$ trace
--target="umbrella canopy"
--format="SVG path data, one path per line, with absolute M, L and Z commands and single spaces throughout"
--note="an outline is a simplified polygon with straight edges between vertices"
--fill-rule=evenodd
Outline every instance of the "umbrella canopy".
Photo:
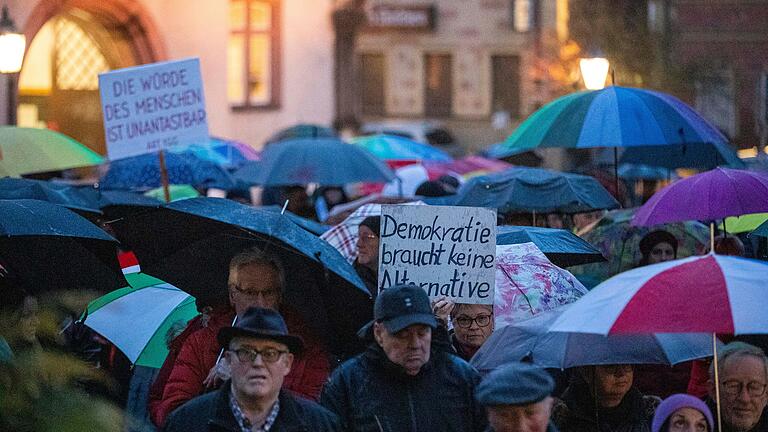
M 0 199 L 32 199 L 44 201 L 63 206 L 82 213 L 97 214 L 101 213 L 97 200 L 87 193 L 76 187 L 45 181 L 29 179 L 20 179 L 7 177 L 0 179 Z
M 273 135 L 266 141 L 265 145 L 271 144 L 288 140 L 303 138 L 337 138 L 338 134 L 333 129 L 315 124 L 298 124 L 279 131 Z
M 466 178 L 471 178 L 480 175 L 503 171 L 513 167 L 514 166 L 506 162 L 475 155 L 470 155 L 449 162 L 431 161 L 425 161 L 424 163 L 429 173 L 431 179 L 436 178 L 442 175 L 451 175 L 458 174 Z
M 184 199 L 199 197 L 200 193 L 193 186 L 185 184 L 174 184 L 169 186 L 169 192 L 170 200 L 173 201 Z M 143 196 L 153 199 L 164 202 L 164 191 L 162 187 L 158 187 L 144 192 Z
M 117 250 L 118 242 L 86 219 L 60 206 L 37 200 L 0 200 L 0 288 L 4 289 L 16 286 L 31 294 L 39 292 L 67 289 L 95 290 L 104 292 L 125 286 L 126 282 L 117 260 Z
M 653 195 L 637 212 L 632 220 L 633 224 L 644 226 L 689 220 L 701 220 L 706 221 L 722 219 L 729 216 L 737 216 L 754 213 L 768 212 L 768 174 L 723 168 L 716 169 L 676 181 Z
M 603 209 L 619 208 L 619 204 L 599 182 L 592 177 L 535 168 L 517 167 L 498 173 L 475 177 L 462 186 L 454 201 L 454 205 L 497 208 L 501 213 L 540 212 L 552 212 L 575 213 Z
M 642 89 L 611 86 L 600 90 L 578 92 L 561 97 L 539 109 L 523 122 L 505 142 L 504 147 L 496 149 L 496 155 L 503 155 L 502 150 L 507 150 L 510 155 L 540 147 L 590 148 L 595 147 L 644 147 L 636 154 L 641 155 L 657 146 L 679 146 L 663 149 L 656 147 L 659 151 L 676 150 L 681 157 L 687 155 L 678 166 L 699 167 L 703 164 L 732 164 L 740 165 L 740 161 L 728 144 L 727 139 L 713 126 L 691 108 L 678 99 L 664 93 Z M 658 165 L 667 162 L 657 154 L 654 159 L 633 160 L 623 159 L 624 162 Z
M 279 256 L 285 270 L 283 301 L 301 313 L 305 321 L 319 334 L 328 336 L 330 347 L 356 340 L 354 334 L 372 315 L 370 295 L 352 267 L 333 247 L 301 228 L 284 215 L 240 204 L 230 200 L 213 198 L 194 198 L 173 202 L 153 211 L 134 215 L 112 224 L 136 254 L 143 272 L 160 278 L 196 297 L 201 305 L 216 304 L 227 300 L 227 282 L 229 261 L 238 253 L 250 247 L 258 246 Z
M 564 267 L 589 263 L 606 262 L 605 258 L 598 249 L 574 234 L 566 230 L 525 226 L 497 226 L 496 244 L 501 245 L 526 243 L 530 242 L 543 252 L 552 263 L 560 267 Z
M 550 310 L 575 301 L 588 291 L 571 273 L 552 264 L 533 243 L 518 244 L 497 246 L 494 309 L 495 328 L 499 329 L 523 319 L 526 319 L 543 311 Z
M 142 273 L 133 273 L 125 275 L 129 286 L 115 290 L 90 302 L 82 319 L 83 323 L 110 341 L 126 355 L 134 365 L 160 368 L 168 354 L 166 335 L 169 329 L 179 322 L 184 325 L 198 314 L 193 297 L 163 281 Z
M 364 148 L 380 159 L 385 160 L 426 160 L 448 162 L 452 161 L 451 156 L 436 147 L 399 136 L 383 134 L 375 134 L 377 135 L 364 136 L 355 138 L 350 141 L 353 144 Z
M 737 257 L 709 254 L 645 266 L 617 275 L 594 288 L 562 314 L 549 330 L 598 334 L 621 333 L 644 333 L 667 332 L 742 334 L 765 333 L 768 326 L 768 316 L 763 309 L 768 300 L 768 290 L 766 286 L 768 263 L 760 261 Z
M 472 359 L 471 364 L 481 371 L 490 371 L 508 363 L 520 361 L 526 358 L 541 367 L 562 369 L 580 366 L 622 364 L 660 364 L 673 365 L 683 362 L 711 356 L 713 351 L 711 335 L 702 333 L 698 334 L 673 333 L 601 335 L 565 332 L 549 332 L 549 328 L 554 322 L 570 305 L 566 305 L 557 309 L 541 312 L 535 316 L 494 331 Z
M 236 183 L 224 168 L 211 162 L 199 158 L 190 153 L 181 153 L 165 152 L 165 159 L 169 183 L 174 184 L 189 184 L 197 186 L 212 187 L 224 189 L 230 189 L 235 187 Z M 99 181 L 101 189 L 149 189 L 161 186 L 161 180 L 159 158 L 157 154 L 151 153 L 125 158 L 110 162 L 107 172 Z
M 181 148 L 178 152 L 188 152 L 203 160 L 211 162 L 229 169 L 236 168 L 249 161 L 255 161 L 260 159 L 259 152 L 247 144 L 222 138 L 210 137 L 208 141 L 191 145 L 185 148 Z
M 630 224 L 631 220 L 637 209 L 611 210 L 579 236 L 594 246 L 608 259 L 608 263 L 589 264 L 572 268 L 571 271 L 584 283 L 588 286 L 593 286 L 620 272 L 633 268 L 638 265 L 642 257 L 639 244 L 643 237 L 651 232 L 659 230 L 667 231 L 676 238 L 678 243 L 677 254 L 678 258 L 702 254 L 708 246 L 709 235 L 708 228 L 702 223 L 693 221 L 644 227 L 637 227 Z
M 105 161 L 100 155 L 66 135 L 47 129 L 25 128 L 10 126 L 0 126 L 0 175 L 12 176 L 16 177 L 25 174 L 53 171 L 101 164 Z
M 768 237 L 768 221 L 762 224 L 749 234 L 751 235 L 749 236 L 754 235 L 764 237 Z
M 740 216 L 728 217 L 719 225 L 719 229 L 732 234 L 739 234 L 754 231 L 762 224 L 768 221 L 768 213 L 757 213 L 753 214 L 748 214 Z
M 341 186 L 349 183 L 362 182 L 387 182 L 396 178 L 390 169 L 369 152 L 357 146 L 348 144 L 336 138 L 326 138 L 322 139 L 296 139 L 280 142 L 280 145 L 269 146 L 262 152 L 262 161 L 247 163 L 235 173 L 235 177 L 246 183 L 272 186 L 316 183 L 326 186 Z

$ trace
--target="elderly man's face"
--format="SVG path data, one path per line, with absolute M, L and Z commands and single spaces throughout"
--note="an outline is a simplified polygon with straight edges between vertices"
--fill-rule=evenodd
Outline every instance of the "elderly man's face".
M 505 405 L 493 406 L 486 408 L 489 424 L 494 432 L 545 432 L 548 426 L 553 400 L 551 397 L 547 398 L 539 402 L 531 404 L 518 406 Z
M 758 422 L 768 400 L 766 393 L 766 373 L 764 364 L 760 358 L 750 355 L 739 355 L 735 357 L 729 357 L 720 366 L 721 398 L 721 405 L 723 420 L 732 430 L 745 431 L 752 429 Z M 714 399 L 715 395 L 714 386 L 710 382 L 710 394 Z
M 276 269 L 271 265 L 259 263 L 253 263 L 230 270 L 229 279 L 229 294 L 230 302 L 239 317 L 250 307 L 277 309 L 280 300 L 281 288 L 279 275 Z
M 377 342 L 382 348 L 390 361 L 403 367 L 408 375 L 417 375 L 422 366 L 428 362 L 430 357 L 431 337 L 431 327 L 425 325 L 419 324 L 412 325 L 394 334 L 389 333 L 382 323 L 374 323 L 374 335 Z
M 230 364 L 232 388 L 238 400 L 245 401 L 271 400 L 277 396 L 282 386 L 285 377 L 290 371 L 293 360 L 293 354 L 289 353 L 286 345 L 271 340 L 246 337 L 238 337 L 231 340 L 227 354 L 227 360 Z

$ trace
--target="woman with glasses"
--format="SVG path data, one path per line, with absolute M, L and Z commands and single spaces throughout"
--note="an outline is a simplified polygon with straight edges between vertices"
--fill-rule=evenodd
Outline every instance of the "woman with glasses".
M 451 336 L 451 343 L 454 349 L 459 356 L 466 361 L 470 360 L 488 338 L 494 330 L 493 313 L 493 305 L 466 304 L 456 304 L 450 314 L 453 327 L 453 333 Z

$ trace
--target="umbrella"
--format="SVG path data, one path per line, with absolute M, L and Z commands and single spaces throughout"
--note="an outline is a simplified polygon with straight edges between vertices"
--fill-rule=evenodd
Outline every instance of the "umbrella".
M 374 182 L 385 182 L 395 179 L 394 175 L 388 167 L 369 152 L 357 146 L 348 144 L 337 138 L 325 138 L 323 139 L 296 139 L 280 142 L 280 145 L 269 146 L 262 152 L 262 161 L 247 163 L 235 173 L 235 177 L 246 183 L 272 186 L 316 183 L 326 186 L 333 186 L 365 181 Z
M 756 229 L 752 232 L 749 234 L 763 237 L 768 237 L 768 221 L 761 225 Z
M 0 288 L 19 287 L 31 293 L 64 289 L 78 289 L 102 291 L 114 290 L 126 284 L 117 259 L 118 242 L 86 219 L 60 206 L 37 200 L 0 200 Z
M 768 213 L 756 213 L 754 214 L 747 214 L 740 216 L 726 217 L 724 222 L 719 225 L 719 229 L 732 234 L 740 234 L 756 230 L 760 225 L 768 221 Z
M 620 207 L 618 203 L 593 177 L 534 168 L 516 167 L 508 170 L 483 176 L 474 177 L 462 186 L 455 199 L 455 205 L 497 208 L 499 212 L 507 213 L 536 212 L 553 212 L 574 213 L 585 212 L 600 209 L 611 209 Z
M 186 184 L 173 184 L 169 186 L 169 192 L 170 200 L 174 201 L 183 199 L 199 197 L 200 193 L 193 186 Z M 164 191 L 162 187 L 158 187 L 147 191 L 142 194 L 146 197 L 164 202 Z
M 46 181 L 27 179 L 20 179 L 7 177 L 0 179 L 0 199 L 32 199 L 44 201 L 63 206 L 80 213 L 85 214 L 101 214 L 97 200 L 80 189 L 75 187 Z
M 177 152 L 188 152 L 203 160 L 206 160 L 229 169 L 236 168 L 249 161 L 255 161 L 260 159 L 259 152 L 247 144 L 222 138 L 210 137 L 208 141 L 201 143 L 196 143 L 187 147 L 181 147 Z M 174 151 L 172 147 L 171 151 Z
M 768 174 L 724 168 L 715 169 L 677 181 L 657 192 L 639 209 L 632 220 L 633 224 L 645 226 L 669 222 L 677 222 L 687 220 L 702 220 L 709 221 L 730 216 L 739 216 L 752 213 L 768 212 Z
M 283 215 L 240 204 L 231 200 L 212 198 L 194 198 L 173 202 L 153 211 L 134 215 L 112 224 L 124 236 L 141 263 L 142 271 L 166 281 L 194 296 L 201 305 L 219 303 L 227 297 L 228 264 L 232 257 L 246 248 L 256 246 L 274 253 L 280 257 L 285 270 L 285 289 L 283 300 L 301 313 L 305 321 L 319 334 L 327 335 L 332 349 L 347 342 L 356 343 L 355 333 L 370 317 L 372 312 L 370 296 L 361 280 L 352 267 L 333 247 L 301 228 Z
M 452 161 L 451 156 L 436 147 L 399 136 L 382 134 L 377 134 L 368 136 L 354 138 L 350 142 L 367 150 L 380 159 L 385 160 L 426 160 L 448 162 Z
M 471 178 L 480 175 L 503 171 L 512 168 L 512 165 L 506 162 L 475 155 L 471 155 L 448 162 L 430 161 L 423 162 L 429 173 L 431 180 L 442 175 L 451 175 L 458 174 L 466 178 Z
M 595 247 L 608 259 L 608 263 L 589 264 L 572 268 L 571 271 L 583 282 L 589 286 L 593 286 L 620 272 L 633 268 L 638 264 L 642 256 L 639 247 L 639 243 L 645 235 L 653 231 L 662 230 L 667 231 L 675 237 L 678 243 L 677 254 L 678 258 L 702 254 L 708 245 L 708 228 L 703 224 L 695 221 L 691 221 L 647 227 L 635 227 L 630 222 L 637 209 L 611 210 L 602 219 L 585 230 L 580 236 Z
M 104 189 L 148 189 L 162 186 L 158 154 L 150 153 L 117 160 L 110 162 L 107 172 L 100 180 L 100 187 Z M 211 162 L 199 158 L 189 153 L 182 153 L 166 152 L 165 157 L 169 183 L 174 184 L 189 184 L 197 186 L 214 187 L 225 189 L 230 189 L 236 186 L 235 182 L 224 168 Z
M 114 220 L 136 212 L 144 211 L 148 208 L 158 207 L 162 203 L 159 200 L 144 196 L 141 194 L 127 191 L 115 190 L 103 190 L 99 188 L 89 187 L 83 187 L 78 190 L 95 201 L 103 214 L 102 220 Z
M 590 365 L 631 364 L 661 364 L 672 365 L 692 360 L 711 356 L 713 351 L 710 334 L 695 334 L 673 333 L 601 335 L 566 332 L 548 332 L 550 327 L 569 305 L 551 310 L 541 312 L 535 316 L 494 331 L 472 359 L 470 363 L 480 371 L 490 371 L 505 364 L 529 358 L 533 363 L 542 367 L 562 369 Z
M 282 212 L 282 208 L 279 206 L 263 206 L 258 208 L 269 211 L 281 213 L 286 217 L 299 226 L 309 232 L 317 236 L 319 236 L 330 229 L 331 227 L 297 215 L 289 211 Z
M 104 160 L 100 155 L 66 135 L 47 129 L 25 128 L 10 126 L 0 126 L 0 174 L 10 176 L 19 176 L 25 174 L 53 171 L 101 164 Z
M 605 258 L 600 251 L 590 244 L 567 230 L 524 226 L 498 226 L 496 240 L 496 245 L 517 244 L 531 242 L 537 246 L 553 264 L 562 267 L 591 263 L 606 262 Z
M 90 302 L 82 319 L 83 323 L 110 341 L 126 355 L 134 365 L 160 368 L 167 356 L 166 334 L 171 327 L 178 322 L 185 324 L 198 314 L 193 297 L 173 286 L 151 276 L 139 272 L 126 275 L 129 286 L 115 290 Z
M 498 329 L 539 313 L 573 302 L 588 291 L 571 273 L 552 264 L 540 250 L 532 243 L 517 244 L 497 246 L 496 257 L 496 278 L 494 305 L 495 328 Z
M 764 333 L 768 326 L 768 314 L 764 314 L 764 306 L 768 301 L 766 278 L 768 274 L 768 263 L 739 257 L 710 254 L 654 264 L 627 271 L 615 276 L 596 287 L 562 314 L 550 330 L 600 334 L 618 333 L 699 332 L 733 334 L 747 334 Z
M 279 131 L 273 135 L 266 141 L 265 145 L 300 138 L 337 138 L 338 134 L 333 129 L 315 124 L 298 124 Z
M 628 180 L 665 180 L 678 177 L 674 171 L 664 167 L 652 165 L 627 163 L 621 163 L 618 168 L 618 174 L 620 178 Z
M 601 90 L 578 92 L 561 97 L 539 109 L 523 122 L 506 141 L 503 149 L 496 149 L 498 157 L 505 148 L 510 154 L 541 147 L 589 148 L 594 147 L 637 147 L 640 151 L 634 152 L 635 158 L 622 157 L 622 162 L 641 163 L 671 167 L 701 167 L 710 168 L 720 164 L 734 164 L 739 167 L 741 163 L 725 137 L 712 125 L 687 105 L 672 96 L 651 90 L 611 86 Z M 654 153 L 652 158 L 641 157 L 650 152 Z

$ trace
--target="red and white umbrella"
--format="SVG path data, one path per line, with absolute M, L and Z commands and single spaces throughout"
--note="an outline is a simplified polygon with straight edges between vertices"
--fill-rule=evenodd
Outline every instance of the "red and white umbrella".
M 632 333 L 694 333 L 755 334 L 768 333 L 768 316 L 765 312 L 765 306 L 768 302 L 768 263 L 738 257 L 709 254 L 646 266 L 619 274 L 602 283 L 574 303 L 551 327 L 549 331 L 558 331 L 601 334 Z

